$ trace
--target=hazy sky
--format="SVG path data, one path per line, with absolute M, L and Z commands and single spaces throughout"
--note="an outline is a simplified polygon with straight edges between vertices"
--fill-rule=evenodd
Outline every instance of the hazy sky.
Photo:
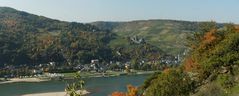
M 200 21 L 213 20 L 219 22 L 230 22 L 239 23 L 239 0 L 0 0 L 0 6 L 12 7 L 19 10 L 56 19 L 67 21 L 87 22 L 98 21 L 123 21 L 147 19 L 172 19 L 181 20 Z

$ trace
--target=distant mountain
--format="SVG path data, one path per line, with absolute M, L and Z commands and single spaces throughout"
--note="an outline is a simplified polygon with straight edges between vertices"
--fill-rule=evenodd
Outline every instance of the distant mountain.
M 186 47 L 184 45 L 187 36 L 198 30 L 199 30 L 199 22 L 178 21 L 177 21 L 175 20 L 139 20 L 141 21 L 121 22 L 95 22 L 90 24 L 97 26 L 101 29 L 108 30 L 118 35 L 119 37 L 114 40 L 111 41 L 110 45 L 114 47 L 115 46 L 121 46 L 125 44 L 122 42 L 118 43 L 118 41 L 123 41 L 122 39 L 126 37 L 130 37 L 137 36 L 144 39 L 151 44 L 156 46 L 168 53 L 176 55 L 181 53 L 185 51 Z

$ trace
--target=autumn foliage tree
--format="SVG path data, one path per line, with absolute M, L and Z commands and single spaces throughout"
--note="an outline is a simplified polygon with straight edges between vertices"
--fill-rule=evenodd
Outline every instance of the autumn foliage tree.
M 110 95 L 113 96 L 126 96 L 126 94 L 122 92 L 114 92 Z
M 130 85 L 127 85 L 127 92 L 126 93 L 122 92 L 114 92 L 110 95 L 113 96 L 140 96 L 138 93 L 138 88 L 134 86 Z

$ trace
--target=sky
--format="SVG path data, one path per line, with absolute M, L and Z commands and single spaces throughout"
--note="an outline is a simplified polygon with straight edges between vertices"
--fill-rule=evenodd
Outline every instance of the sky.
M 160 19 L 171 19 L 175 20 L 198 21 L 213 21 L 220 22 L 235 23 L 239 24 L 239 0 L 0 0 L 0 6 L 10 7 L 14 8 L 18 10 L 25 11 L 30 13 L 47 17 L 60 20 L 73 22 L 82 22 L 84 23 L 98 21 L 128 21 L 137 20 Z

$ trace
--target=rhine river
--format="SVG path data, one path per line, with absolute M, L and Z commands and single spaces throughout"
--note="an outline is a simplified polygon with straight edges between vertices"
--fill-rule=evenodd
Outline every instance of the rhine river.
M 142 85 L 145 79 L 151 75 L 149 74 L 145 75 L 129 75 L 113 77 L 104 77 L 86 78 L 84 79 L 86 84 L 85 86 L 86 90 L 90 92 L 91 93 L 86 96 L 107 96 L 111 93 L 115 91 L 125 91 L 127 90 L 126 86 L 129 84 L 136 86 L 138 86 Z M 24 94 L 44 93 L 49 92 L 60 92 L 64 91 L 64 89 L 67 83 L 65 82 L 67 81 L 44 81 L 46 82 L 30 83 L 24 82 L 14 83 L 4 84 L 0 84 L 0 92 L 1 96 L 20 96 Z

